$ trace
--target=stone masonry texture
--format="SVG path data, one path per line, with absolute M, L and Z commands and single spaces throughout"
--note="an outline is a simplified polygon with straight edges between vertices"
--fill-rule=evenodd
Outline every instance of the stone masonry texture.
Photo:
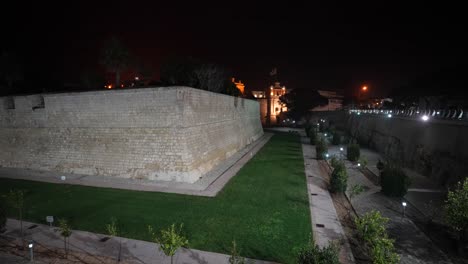
M 236 152 L 259 138 L 263 135 L 260 119 L 258 102 L 186 87 L 163 87 L 122 90 L 117 90 L 54 94 L 42 94 L 26 96 L 0 97 L 0 166 L 45 170 L 91 175 L 99 175 L 128 178 L 187 182 L 193 183 L 215 166 Z

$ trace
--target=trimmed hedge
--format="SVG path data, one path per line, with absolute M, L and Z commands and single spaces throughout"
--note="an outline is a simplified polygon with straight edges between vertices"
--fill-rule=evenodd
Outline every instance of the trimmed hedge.
M 347 159 L 350 161 L 354 162 L 359 160 L 360 156 L 360 148 L 359 144 L 354 143 L 347 146 Z
M 348 178 L 346 168 L 343 162 L 339 161 L 335 163 L 334 170 L 333 170 L 330 181 L 330 191 L 334 193 L 343 193 L 346 191 L 347 187 L 347 180 Z
M 409 186 L 410 186 L 411 182 L 409 178 L 400 167 L 388 165 L 382 170 L 380 178 L 381 183 L 382 191 L 385 195 L 393 197 L 403 197 L 407 192 Z
M 320 138 L 316 144 L 316 156 L 317 160 L 321 160 L 325 159 L 325 154 L 326 154 L 328 150 L 327 145 L 325 141 L 321 136 Z

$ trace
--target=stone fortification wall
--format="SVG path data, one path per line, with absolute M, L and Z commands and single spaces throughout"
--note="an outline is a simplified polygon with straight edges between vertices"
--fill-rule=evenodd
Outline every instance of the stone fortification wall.
M 448 186 L 461 179 L 468 176 L 468 162 L 468 125 L 463 122 L 439 120 L 430 120 L 425 122 L 420 119 L 413 119 L 401 117 L 396 117 L 388 118 L 382 115 L 370 115 L 368 114 L 358 115 L 353 114 L 348 116 L 347 125 L 353 135 L 357 136 L 359 142 L 377 150 L 389 158 L 401 162 L 406 166 L 412 168 L 429 177 L 439 184 L 444 186 Z
M 124 90 L 119 90 L 7 97 L 0 97 L 0 166 L 48 170 L 81 174 L 189 182 L 194 182 L 216 165 L 237 151 L 262 136 L 263 132 L 259 117 L 259 106 L 257 102 L 185 87 L 165 87 Z

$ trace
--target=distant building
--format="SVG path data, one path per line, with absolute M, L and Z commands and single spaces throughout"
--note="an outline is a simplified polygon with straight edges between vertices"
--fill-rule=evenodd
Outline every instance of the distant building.
M 232 82 L 234 83 L 241 93 L 242 94 L 244 94 L 245 88 L 244 82 L 243 84 L 241 81 L 240 79 L 238 82 L 236 82 L 234 77 L 232 77 Z
M 337 110 L 342 109 L 344 96 L 342 91 L 335 91 L 317 90 L 318 93 L 322 96 L 328 99 L 328 101 L 327 105 L 322 106 L 318 106 L 310 110 L 311 111 L 333 111 Z
M 264 126 L 268 124 L 267 119 L 269 119 L 271 125 L 280 124 L 280 118 L 281 114 L 288 111 L 286 105 L 281 102 L 280 99 L 281 96 L 287 93 L 287 90 L 285 86 L 281 86 L 280 82 L 276 82 L 267 89 L 263 91 L 262 90 L 252 91 L 252 95 L 259 101 L 260 105 L 260 109 L 261 121 Z M 267 110 L 269 106 L 270 111 Z

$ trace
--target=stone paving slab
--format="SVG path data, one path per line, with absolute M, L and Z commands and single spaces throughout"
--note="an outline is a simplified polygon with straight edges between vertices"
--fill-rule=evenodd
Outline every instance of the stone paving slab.
M 103 238 L 107 237 L 106 235 L 93 233 L 82 231 L 73 230 L 73 232 L 69 239 L 70 250 L 80 252 L 85 252 L 92 255 L 114 257 L 118 256 L 118 240 L 122 239 L 122 259 L 127 260 L 133 260 L 137 263 L 145 264 L 146 263 L 162 263 L 160 264 L 170 263 L 170 258 L 166 257 L 160 249 L 158 244 L 145 241 L 123 238 L 112 238 L 103 242 L 99 241 Z M 25 238 L 50 248 L 64 248 L 63 240 L 56 227 L 50 227 L 46 225 L 36 224 L 29 222 L 23 222 L 25 228 Z M 192 249 L 179 249 L 174 257 L 174 263 L 185 264 L 199 263 L 202 264 L 218 264 L 229 263 L 229 255 Z M 7 225 L 7 231 L 0 236 L 5 237 L 18 237 L 19 231 L 19 221 L 8 218 Z M 262 264 L 275 263 L 271 262 L 258 260 L 252 260 L 253 263 Z M 35 229 L 27 229 L 28 226 L 37 225 Z
M 265 133 L 261 138 L 237 152 L 210 171 L 200 180 L 192 184 L 188 183 L 165 181 L 156 181 L 137 179 L 130 179 L 106 176 L 97 176 L 83 175 L 46 171 L 33 170 L 14 168 L 0 168 L 0 177 L 18 179 L 64 184 L 82 185 L 87 186 L 145 191 L 175 193 L 202 196 L 214 197 L 227 183 L 268 141 L 272 137 L 273 133 Z M 66 177 L 66 180 L 61 180 L 62 175 Z

